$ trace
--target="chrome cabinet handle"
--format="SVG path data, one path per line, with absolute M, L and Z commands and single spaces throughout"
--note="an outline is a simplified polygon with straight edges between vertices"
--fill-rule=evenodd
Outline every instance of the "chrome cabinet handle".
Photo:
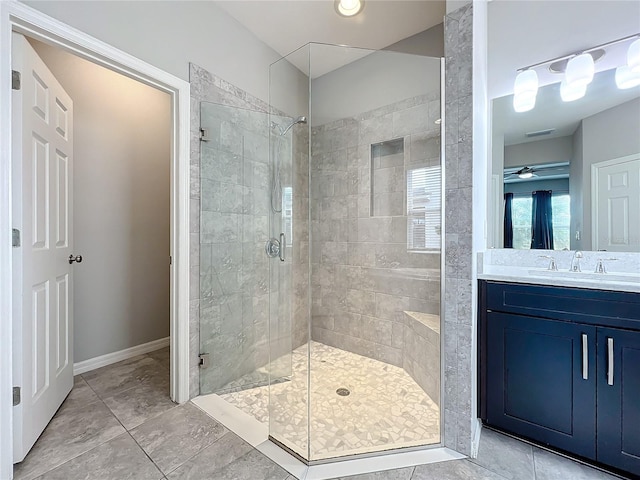
M 588 380 L 588 335 L 583 333 L 581 336 L 582 338 L 582 377 L 584 380 Z
M 281 232 L 280 237 L 279 259 L 283 262 L 285 261 L 285 259 L 286 239 L 285 234 Z
M 611 386 L 614 385 L 614 339 L 610 336 L 607 340 L 607 384 Z

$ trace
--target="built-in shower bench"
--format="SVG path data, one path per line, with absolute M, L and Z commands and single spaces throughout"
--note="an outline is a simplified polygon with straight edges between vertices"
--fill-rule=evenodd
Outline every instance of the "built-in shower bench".
M 403 368 L 430 397 L 439 407 L 440 403 L 440 316 L 438 315 L 419 312 L 405 311 L 404 319 L 405 323 L 404 333 Z

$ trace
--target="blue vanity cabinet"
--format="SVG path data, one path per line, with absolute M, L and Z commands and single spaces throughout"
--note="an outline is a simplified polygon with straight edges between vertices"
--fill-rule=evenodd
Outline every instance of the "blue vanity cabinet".
M 608 328 L 598 328 L 598 367 L 597 402 L 598 409 L 597 426 L 598 437 L 597 446 L 598 461 L 640 475 L 640 331 L 631 331 Z
M 492 425 L 515 432 L 548 445 L 552 445 L 594 460 L 596 456 L 596 375 L 596 328 L 568 323 L 510 314 L 491 312 L 487 315 L 488 328 L 487 403 L 487 422 Z M 583 352 L 583 337 L 587 343 Z M 587 368 L 583 376 L 583 365 Z
M 480 418 L 487 424 L 613 468 L 640 476 L 640 294 L 634 293 L 488 281 L 480 280 L 479 285 L 479 323 L 478 374 Z

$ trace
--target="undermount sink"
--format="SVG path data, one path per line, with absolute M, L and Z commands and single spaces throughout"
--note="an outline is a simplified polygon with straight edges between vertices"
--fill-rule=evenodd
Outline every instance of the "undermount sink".
M 560 270 L 556 271 L 541 268 L 539 269 L 531 269 L 527 272 L 533 276 L 540 276 L 554 278 L 561 278 L 570 279 L 578 281 L 595 282 L 615 282 L 640 283 L 640 274 L 628 273 L 606 273 L 582 272 L 564 271 Z

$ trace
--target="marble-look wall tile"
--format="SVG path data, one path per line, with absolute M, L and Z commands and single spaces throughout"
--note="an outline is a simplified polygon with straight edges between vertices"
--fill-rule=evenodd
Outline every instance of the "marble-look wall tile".
M 473 9 L 471 3 L 445 16 L 445 81 L 446 87 L 445 110 L 445 185 L 446 189 L 445 198 L 446 235 L 445 266 L 444 349 L 444 392 L 443 405 L 445 410 L 444 427 L 444 445 L 469 455 L 471 447 L 471 389 L 473 373 L 471 369 L 473 308 L 472 301 L 472 245 L 473 193 L 472 189 L 473 169 L 473 108 L 472 85 L 473 60 L 472 51 L 472 29 Z

